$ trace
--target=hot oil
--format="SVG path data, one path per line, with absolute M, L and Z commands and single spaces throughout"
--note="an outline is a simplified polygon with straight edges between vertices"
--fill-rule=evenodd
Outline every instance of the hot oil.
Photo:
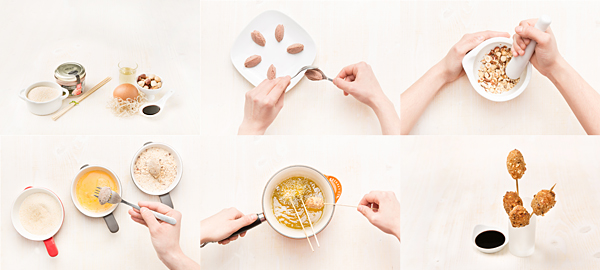
M 295 207 L 300 217 L 300 220 L 305 227 L 311 226 L 306 216 L 310 217 L 311 222 L 314 224 L 319 221 L 323 214 L 323 209 L 316 210 L 308 209 L 308 213 L 304 210 L 303 203 L 310 197 L 317 197 L 324 198 L 321 188 L 311 179 L 303 177 L 290 177 L 278 185 L 275 189 L 272 196 L 273 212 L 278 222 L 290 228 L 297 229 L 303 229 L 293 208 Z
M 500 232 L 493 230 L 488 230 L 490 231 L 485 231 L 478 234 L 475 240 L 476 245 L 479 247 L 487 249 L 495 248 L 501 246 L 505 241 L 505 235 Z
M 96 197 L 93 196 L 95 191 L 96 187 L 110 187 L 114 192 L 119 192 L 118 187 L 115 180 L 111 176 L 105 172 L 100 170 L 94 170 L 96 171 L 91 171 L 83 175 L 78 181 L 76 187 L 76 194 L 79 204 L 89 211 L 96 212 L 103 212 L 111 208 L 112 204 L 108 204 L 101 205 Z

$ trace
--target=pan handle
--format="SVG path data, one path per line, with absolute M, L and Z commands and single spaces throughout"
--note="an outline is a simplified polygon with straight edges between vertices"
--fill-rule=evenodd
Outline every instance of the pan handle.
M 115 233 L 118 232 L 119 228 L 118 224 L 113 214 L 111 213 L 103 217 L 111 233 Z
M 162 203 L 169 206 L 170 207 L 174 209 L 173 203 L 170 196 L 170 193 L 165 193 L 167 194 L 160 195 L 159 198 L 161 202 Z
M 328 179 L 334 189 L 335 199 L 336 204 L 341 195 L 342 191 L 342 186 L 340 182 L 337 178 L 333 176 L 326 175 L 324 176 Z
M 53 237 L 43 241 L 50 257 L 56 257 L 58 254 L 58 250 L 54 241 Z
M 228 237 L 224 239 L 223 240 L 236 236 L 253 228 L 259 225 L 266 220 L 266 219 L 263 213 L 258 213 L 257 215 L 257 219 L 251 224 L 243 227 L 237 231 L 232 234 Z M 200 248 L 202 248 L 207 244 L 213 242 L 204 242 L 206 243 L 201 243 Z

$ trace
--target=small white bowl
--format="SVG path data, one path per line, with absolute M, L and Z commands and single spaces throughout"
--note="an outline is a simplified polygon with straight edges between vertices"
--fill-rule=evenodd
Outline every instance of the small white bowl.
M 482 64 L 481 61 L 487 53 L 488 53 L 494 48 L 498 46 L 507 46 L 508 48 L 512 48 L 512 39 L 500 37 L 495 38 L 492 38 L 485 41 L 465 55 L 462 62 L 463 67 L 469 80 L 473 87 L 480 95 L 489 100 L 497 102 L 504 102 L 515 98 L 521 94 L 528 85 L 532 75 L 532 67 L 531 63 L 528 63 L 527 67 L 520 76 L 520 81 L 509 91 L 499 94 L 488 93 L 478 82 L 478 71 Z
M 146 99 L 149 101 L 153 101 L 155 97 L 155 95 L 159 93 L 164 89 L 164 82 L 163 78 L 159 76 L 161 79 L 161 81 L 163 84 L 160 89 L 145 89 L 142 87 L 140 87 L 137 81 L 137 77 L 136 76 L 136 81 L 134 85 L 136 86 L 138 90 L 142 92 L 146 95 Z M 139 73 L 142 74 L 152 74 L 150 73 Z
M 55 82 L 42 81 L 33 84 L 24 89 L 19 92 L 19 97 L 25 101 L 26 101 L 28 108 L 30 112 L 36 115 L 46 115 L 51 114 L 57 111 L 61 108 L 63 100 L 70 96 L 68 90 L 63 88 Z M 30 100 L 27 96 L 30 91 L 34 88 L 42 86 L 54 88 L 62 94 L 51 100 L 43 102 L 37 102 Z
M 506 231 L 496 227 L 485 225 L 480 224 L 476 225 L 473 231 L 472 240 L 473 246 L 478 250 L 484 253 L 495 253 L 503 249 L 507 244 L 509 239 L 508 240 L 508 235 Z M 485 231 L 493 231 L 497 231 L 503 234 L 505 238 L 505 240 L 503 244 L 495 248 L 482 248 L 478 246 L 475 242 L 476 237 L 481 233 Z

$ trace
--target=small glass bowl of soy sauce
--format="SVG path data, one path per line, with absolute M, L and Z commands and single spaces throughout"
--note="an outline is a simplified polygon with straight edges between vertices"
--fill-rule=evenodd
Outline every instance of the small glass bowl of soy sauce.
M 474 227 L 472 240 L 474 245 L 476 249 L 484 253 L 495 253 L 503 249 L 507 245 L 508 241 L 507 233 L 498 228 L 481 224 Z

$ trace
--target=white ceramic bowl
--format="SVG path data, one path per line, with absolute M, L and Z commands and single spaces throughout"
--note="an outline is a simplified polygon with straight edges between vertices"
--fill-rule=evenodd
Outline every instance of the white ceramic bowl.
M 71 196 L 73 203 L 80 212 L 87 216 L 92 217 L 104 217 L 112 213 L 118 206 L 118 204 L 114 204 L 108 209 L 104 211 L 100 212 L 94 212 L 87 209 L 82 206 L 77 199 L 76 188 L 78 182 L 81 177 L 87 173 L 91 171 L 102 171 L 106 173 L 112 177 L 118 186 L 118 194 L 122 197 L 122 188 L 121 183 L 119 179 L 115 173 L 111 170 L 107 168 L 102 166 L 88 165 L 84 165 L 73 179 L 71 187 Z
M 68 90 L 63 88 L 55 82 L 42 81 L 33 84 L 24 89 L 19 92 L 19 97 L 24 100 L 27 104 L 28 108 L 30 112 L 36 115 L 46 115 L 51 114 L 57 111 L 61 108 L 62 104 L 62 100 L 66 99 L 69 95 Z M 36 87 L 41 87 L 39 86 L 49 87 L 53 88 L 62 93 L 62 94 L 51 100 L 44 102 L 36 102 L 31 100 L 27 98 L 29 91 Z
M 288 178 L 296 176 L 301 176 L 309 178 L 315 182 L 322 190 L 325 203 L 335 203 L 335 197 L 334 190 L 329 181 L 325 176 L 318 171 L 310 167 L 301 165 L 293 165 L 285 168 L 274 174 L 267 184 L 263 193 L 262 206 L 263 204 L 263 212 L 267 221 L 274 230 L 284 236 L 295 239 L 305 239 L 306 237 L 303 230 L 293 229 L 279 223 L 274 215 L 273 210 L 272 196 L 276 186 Z M 319 233 L 328 225 L 332 218 L 335 210 L 335 205 L 325 205 L 321 219 L 318 221 L 313 223 L 315 233 Z M 311 229 L 305 231 L 309 237 L 314 235 Z
M 130 173 L 134 183 L 140 190 L 147 194 L 152 195 L 156 195 L 160 197 L 161 202 L 173 208 L 173 204 L 169 193 L 177 186 L 181 179 L 183 170 L 182 166 L 183 166 L 181 158 L 177 151 L 168 145 L 163 143 L 158 143 L 148 142 L 134 154 L 130 167 Z M 177 175 L 173 181 L 170 186 L 163 190 L 157 191 L 151 191 L 144 188 L 139 184 L 135 178 L 134 170 L 135 164 L 141 153 L 147 149 L 154 147 L 161 148 L 172 154 L 174 157 L 175 162 L 177 166 Z
M 509 239 L 508 237 L 508 233 L 504 230 L 502 230 L 499 228 L 491 226 L 479 224 L 480 225 L 476 225 L 473 231 L 472 240 L 473 246 L 478 250 L 484 253 L 495 253 L 503 249 L 507 244 Z M 481 233 L 485 231 L 496 231 L 500 232 L 504 235 L 505 239 L 504 243 L 498 247 L 494 248 L 482 248 L 478 246 L 475 242 L 476 237 Z
M 162 77 L 160 76 L 159 76 L 161 80 L 162 83 L 161 88 L 157 89 L 144 89 L 142 86 L 141 88 L 137 82 L 137 76 L 135 79 L 136 81 L 134 85 L 135 85 L 137 89 L 145 94 L 148 101 L 152 101 L 155 99 L 155 95 L 156 95 L 161 92 L 164 88 L 164 81 Z M 141 74 L 153 74 L 151 73 L 138 73 Z
M 512 48 L 512 39 L 508 38 L 497 37 L 495 38 L 488 39 L 472 50 L 463 58 L 462 64 L 468 78 L 468 79 L 473 87 L 480 95 L 489 100 L 497 102 L 504 102 L 515 98 L 523 92 L 530 82 L 532 74 L 532 66 L 530 62 L 527 67 L 520 76 L 520 81 L 509 91 L 499 94 L 488 93 L 478 82 L 478 71 L 482 64 L 481 61 L 487 53 L 497 46 L 507 46 L 508 48 Z
M 50 238 L 56 234 L 59 230 L 64 220 L 64 207 L 62 202 L 56 194 L 49 190 L 45 188 L 35 187 L 24 189 L 21 193 L 13 203 L 11 210 L 11 216 L 13 225 L 18 232 L 24 237 L 30 240 L 37 241 L 42 241 Z M 44 235 L 36 235 L 31 233 L 25 229 L 20 222 L 19 215 L 19 210 L 21 205 L 26 198 L 31 195 L 36 193 L 44 193 L 51 196 L 53 198 L 60 204 L 62 210 L 61 215 L 61 223 L 55 228 L 50 232 Z

